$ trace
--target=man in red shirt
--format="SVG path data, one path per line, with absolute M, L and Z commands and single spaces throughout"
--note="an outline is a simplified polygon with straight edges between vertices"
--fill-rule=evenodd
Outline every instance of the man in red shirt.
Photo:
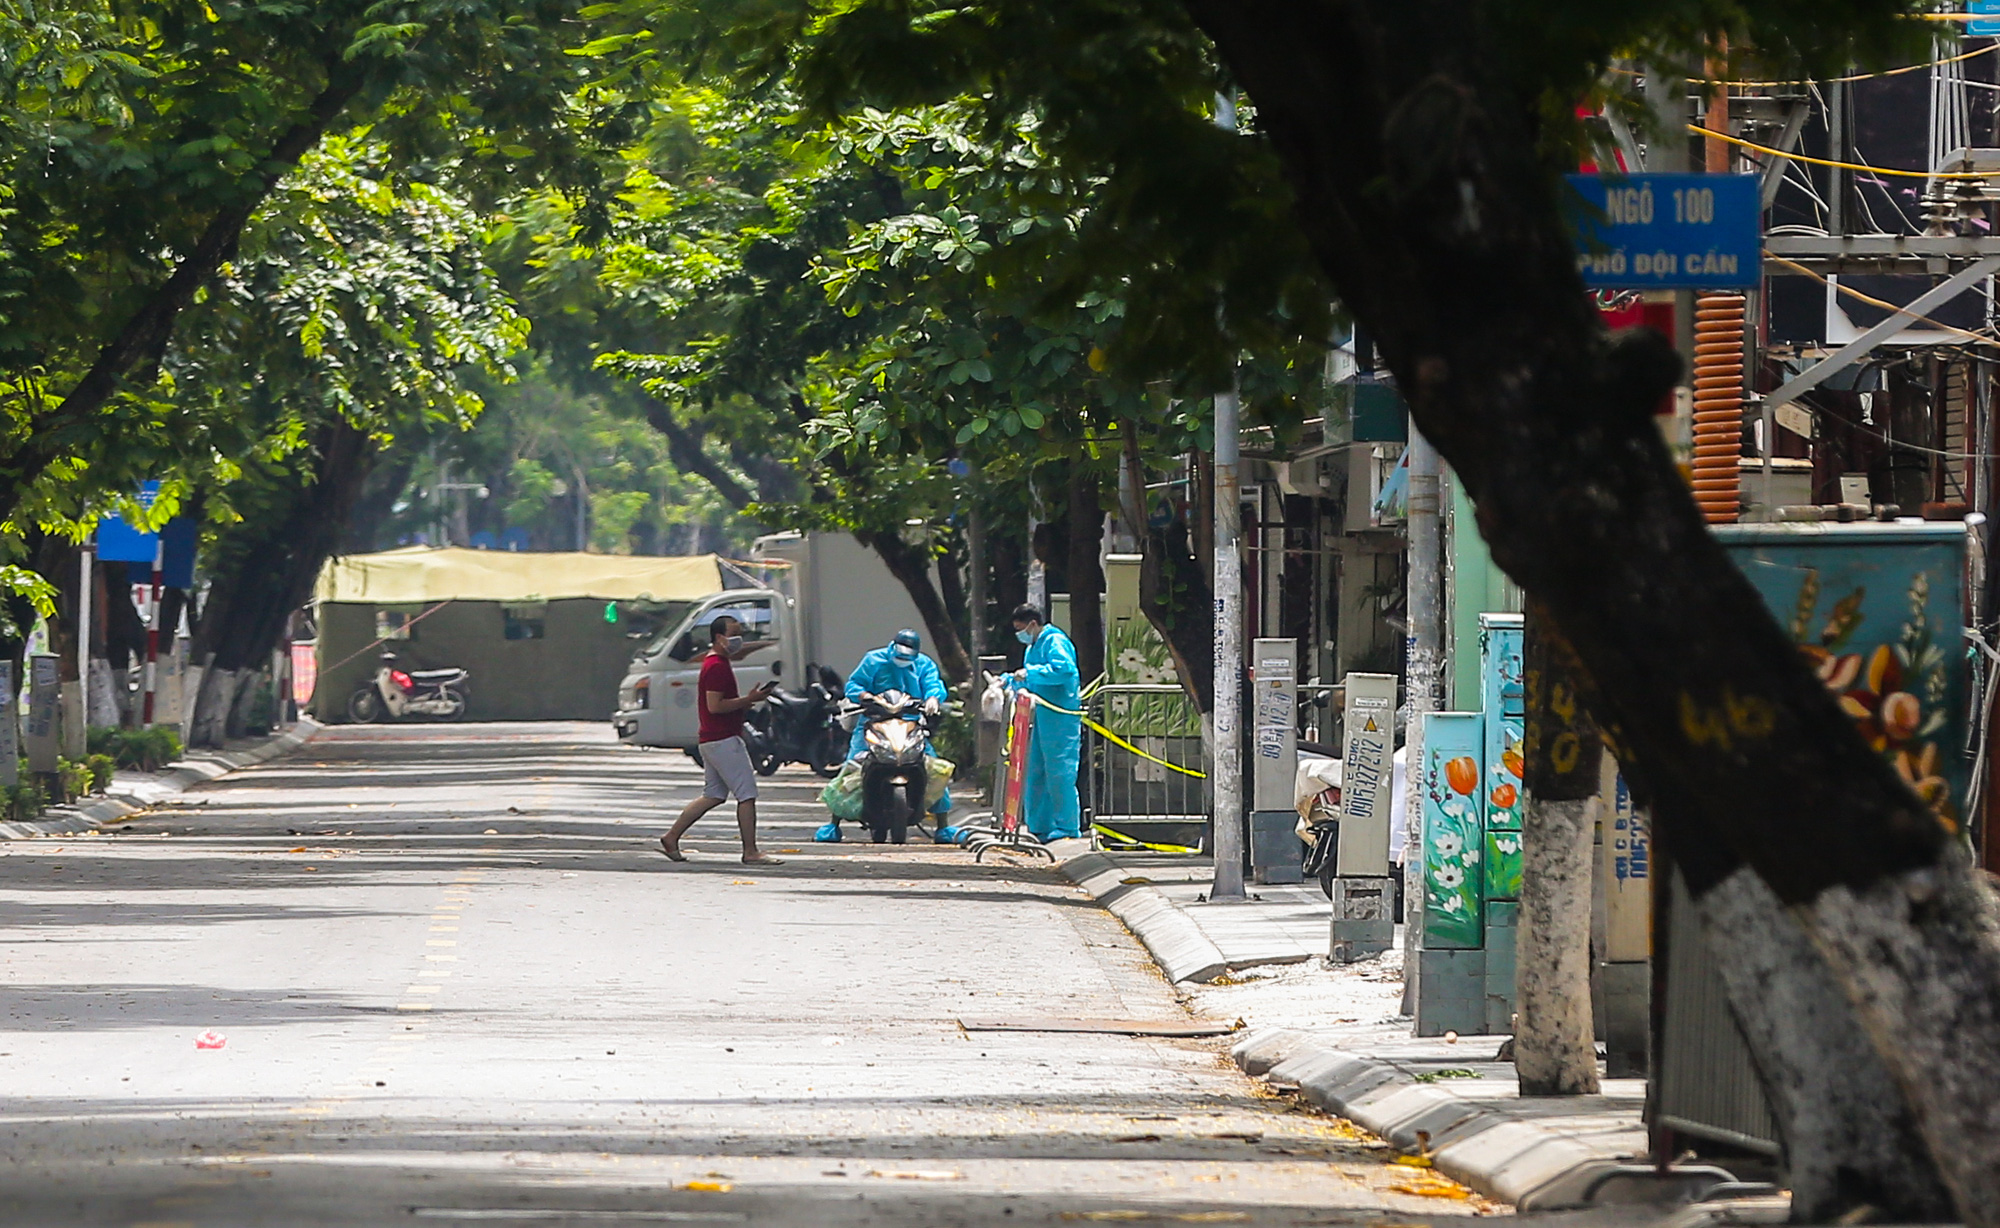
M 703 660 L 698 679 L 700 756 L 706 773 L 703 794 L 690 802 L 660 842 L 664 853 L 675 862 L 688 860 L 678 841 L 699 818 L 733 796 L 737 803 L 737 819 L 743 847 L 742 861 L 747 864 L 782 864 L 780 859 L 759 852 L 756 842 L 756 777 L 742 733 L 748 709 L 768 698 L 778 684 L 770 681 L 739 697 L 731 660 L 745 650 L 740 621 L 723 614 L 710 623 L 711 649 Z

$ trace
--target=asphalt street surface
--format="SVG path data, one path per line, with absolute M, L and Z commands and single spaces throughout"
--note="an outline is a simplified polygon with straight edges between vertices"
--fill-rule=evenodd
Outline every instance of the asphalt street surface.
M 795 767 L 765 783 L 763 842 L 788 865 L 742 867 L 727 806 L 694 828 L 681 866 L 660 855 L 655 839 L 701 778 L 683 755 L 622 748 L 598 725 L 491 725 L 331 728 L 291 757 L 235 774 L 97 835 L 0 842 L 0 1219 L 9 1225 L 656 1224 L 1430 1223 L 1490 1210 L 1473 1201 L 1396 1192 L 1413 1174 L 1345 1124 L 1264 1094 L 1226 1062 L 1224 1041 L 964 1031 L 960 1017 L 1188 1018 L 1131 935 L 1047 868 L 975 864 L 959 849 L 812 845 L 819 781 Z

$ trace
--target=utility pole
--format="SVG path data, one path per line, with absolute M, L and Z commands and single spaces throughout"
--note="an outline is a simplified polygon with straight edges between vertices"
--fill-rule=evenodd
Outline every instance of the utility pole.
M 971 607 L 968 620 L 968 647 L 970 656 L 977 662 L 985 653 L 986 588 L 987 584 L 984 521 L 975 492 L 968 480 L 967 491 L 967 538 L 969 603 Z
M 82 701 L 79 706 L 80 720 L 78 731 L 66 739 L 71 756 L 80 760 L 87 752 L 87 737 L 90 695 L 91 630 L 93 622 L 94 574 L 94 551 L 91 543 L 86 540 L 79 549 L 80 570 L 77 609 L 77 663 Z
M 1244 820 L 1241 739 L 1243 633 L 1241 599 L 1241 519 L 1238 442 L 1239 394 L 1234 388 L 1214 395 L 1215 458 L 1213 467 L 1214 533 L 1214 639 L 1211 779 L 1214 811 L 1214 877 L 1209 897 L 1212 902 L 1246 899 L 1243 882 Z
M 158 675 L 158 652 L 162 617 L 163 585 L 164 533 L 156 533 L 154 558 L 152 563 L 147 640 L 147 654 L 144 670 L 144 690 L 141 727 L 151 727 L 154 721 L 155 700 Z
M 1214 876 L 1209 897 L 1212 902 L 1245 900 L 1242 865 L 1245 847 L 1241 726 L 1243 638 L 1241 599 L 1241 509 L 1239 493 L 1239 391 L 1232 371 L 1231 388 L 1214 395 L 1213 515 L 1214 519 L 1214 629 L 1211 781 L 1214 813 Z M 1216 100 L 1216 124 L 1228 132 L 1238 127 L 1234 98 L 1218 93 Z
M 1411 421 L 1408 432 L 1408 489 L 1406 527 L 1408 556 L 1405 758 L 1406 776 L 1403 847 L 1405 984 L 1403 1014 L 1415 1014 L 1419 940 L 1423 902 L 1422 788 L 1418 787 L 1424 760 L 1424 715 L 1441 709 L 1439 690 L 1443 678 L 1441 468 L 1438 454 Z
M 1030 487 L 1030 510 L 1026 526 L 1027 565 L 1026 600 L 1041 611 L 1045 619 L 1051 617 L 1049 609 L 1046 566 L 1037 551 L 1037 536 L 1041 524 L 1039 495 Z

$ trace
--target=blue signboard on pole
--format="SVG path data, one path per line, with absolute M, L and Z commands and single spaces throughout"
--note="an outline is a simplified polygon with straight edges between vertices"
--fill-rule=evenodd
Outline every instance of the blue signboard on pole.
M 98 521 L 96 539 L 98 557 L 105 562 L 142 563 L 150 567 L 158 553 L 158 534 L 133 528 L 120 517 L 106 516 Z M 159 481 L 147 481 L 141 485 L 136 497 L 141 506 L 150 510 L 159 493 Z
M 1967 23 L 1964 33 L 1970 37 L 1991 37 L 2000 36 L 2000 0 L 1971 0 L 1966 9 L 1968 13 L 1974 15 L 1974 19 Z
M 1754 287 L 1760 278 L 1761 204 L 1758 176 L 1704 174 L 1568 175 L 1569 185 L 1583 198 L 1576 217 L 1578 266 L 1588 287 L 1611 289 L 1709 289 Z
M 184 515 L 171 518 L 158 533 L 136 529 L 117 516 L 104 516 L 98 522 L 96 536 L 97 555 L 101 561 L 140 564 L 146 569 L 140 576 L 142 580 L 150 577 L 150 570 L 156 559 L 161 563 L 163 584 L 167 587 L 192 589 L 199 532 L 198 522 Z M 139 489 L 137 497 L 141 506 L 150 509 L 158 496 L 160 485 L 159 481 L 147 481 Z

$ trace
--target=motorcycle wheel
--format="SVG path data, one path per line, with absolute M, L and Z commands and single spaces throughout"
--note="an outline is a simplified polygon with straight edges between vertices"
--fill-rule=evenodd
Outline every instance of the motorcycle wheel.
M 383 717 L 383 705 L 378 695 L 372 687 L 361 687 L 352 693 L 346 705 L 347 716 L 353 723 L 374 723 Z
M 868 780 L 864 777 L 862 818 L 875 844 L 889 843 L 893 824 L 898 824 L 895 814 L 900 803 L 900 790 L 881 782 Z
M 920 825 L 925 782 L 919 778 L 892 792 L 891 812 L 892 816 L 889 828 L 890 843 L 901 845 L 907 842 L 908 825 L 914 820 Z
M 441 721 L 450 721 L 462 718 L 466 710 L 466 700 L 464 695 L 449 686 L 441 689 L 440 696 L 450 701 L 449 711 L 433 715 L 433 719 Z
M 757 775 L 767 777 L 774 774 L 783 761 L 770 736 L 750 727 L 746 727 L 747 745 L 753 768 Z
M 811 751 L 810 769 L 819 777 L 830 778 L 837 775 L 846 758 L 846 747 L 838 729 L 827 729 L 821 731 Z

